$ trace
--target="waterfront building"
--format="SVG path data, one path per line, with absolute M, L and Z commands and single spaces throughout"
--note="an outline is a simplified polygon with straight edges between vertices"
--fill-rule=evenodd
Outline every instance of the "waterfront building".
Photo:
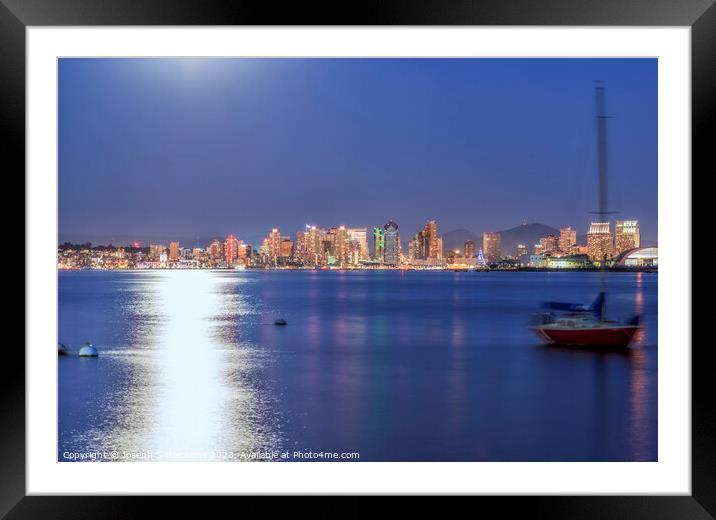
M 614 254 L 615 256 L 627 250 L 636 249 L 640 247 L 640 232 L 639 225 L 637 220 L 617 220 L 615 228 L 615 241 Z
M 224 245 L 224 260 L 228 267 L 232 267 L 238 256 L 238 240 L 233 234 L 229 234 L 225 240 Z
M 519 258 L 523 256 L 524 255 L 528 254 L 527 247 L 525 244 L 518 244 L 517 246 L 516 257 Z
M 400 264 L 400 250 L 399 227 L 392 219 L 384 225 L 384 263 L 387 265 L 391 265 L 395 266 Z
M 544 267 L 546 259 L 545 255 L 534 253 L 536 254 L 528 255 L 522 258 L 526 259 L 526 264 L 521 260 L 522 264 L 528 267 L 532 267 L 539 268 Z
M 562 253 L 569 254 L 573 251 L 573 249 L 577 242 L 576 237 L 576 231 L 570 227 L 560 229 L 559 244 L 559 249 Z
M 609 222 L 592 222 L 587 237 L 587 247 L 590 260 L 600 262 L 610 259 L 613 253 L 613 244 L 611 231 Z
M 555 269 L 579 269 L 587 267 L 591 265 L 586 255 L 569 255 L 571 256 L 553 257 L 548 257 L 544 258 L 544 267 Z
M 500 233 L 494 232 L 485 232 L 483 235 L 483 249 L 485 258 L 487 262 L 496 262 L 500 260 L 502 256 L 501 251 L 501 237 Z
M 178 241 L 173 241 L 175 242 L 170 242 L 169 251 L 169 261 L 174 262 L 178 262 L 180 258 L 179 243 Z
M 476 246 L 475 242 L 471 240 L 468 240 L 464 242 L 463 252 L 464 258 L 468 259 L 469 258 L 475 258 Z
M 374 248 L 373 259 L 374 261 L 382 264 L 384 261 L 385 240 L 384 233 L 384 229 L 377 227 L 373 229 L 373 234 Z
M 654 246 L 652 247 L 636 248 L 622 252 L 615 259 L 615 264 L 619 267 L 658 267 L 658 248 Z

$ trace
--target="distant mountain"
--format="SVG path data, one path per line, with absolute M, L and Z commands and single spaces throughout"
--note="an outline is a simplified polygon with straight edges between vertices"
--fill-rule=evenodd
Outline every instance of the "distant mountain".
M 540 223 L 530 223 L 517 226 L 503 231 L 498 231 L 501 235 L 501 247 L 503 255 L 516 255 L 517 244 L 523 244 L 527 246 L 528 252 L 533 252 L 533 245 L 539 243 L 540 238 L 545 237 L 551 234 L 559 237 L 559 230 Z
M 539 243 L 539 239 L 551 234 L 559 236 L 559 230 L 546 225 L 538 223 L 528 223 L 511 228 L 506 230 L 498 231 L 501 235 L 501 248 L 504 255 L 516 255 L 517 244 L 523 244 L 527 246 L 529 252 L 532 252 L 534 244 Z M 482 234 L 478 234 L 466 229 L 457 229 L 443 233 L 443 250 L 456 249 L 462 250 L 464 246 L 464 242 L 468 240 L 475 241 L 477 250 L 482 247 Z
M 482 236 L 474 233 L 466 229 L 457 229 L 442 234 L 443 242 L 443 250 L 458 250 L 462 251 L 464 246 L 464 242 L 470 240 L 474 241 L 476 244 L 476 248 L 481 247 L 482 241 Z

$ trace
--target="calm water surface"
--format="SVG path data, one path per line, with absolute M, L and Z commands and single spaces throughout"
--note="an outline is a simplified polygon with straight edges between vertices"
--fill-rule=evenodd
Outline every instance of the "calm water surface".
M 59 272 L 59 340 L 70 345 L 74 355 L 84 341 L 91 341 L 101 351 L 98 358 L 59 357 L 59 404 L 58 460 L 68 460 L 67 453 L 102 451 L 149 457 L 153 460 L 219 460 L 259 452 L 358 452 L 362 461 L 583 461 L 657 460 L 657 274 L 617 273 L 609 274 L 609 313 L 615 317 L 640 312 L 645 316 L 645 332 L 628 352 L 599 352 L 541 346 L 527 329 L 529 316 L 543 299 L 591 302 L 599 289 L 599 273 L 505 273 L 284 271 L 247 272 L 211 271 Z M 271 325 L 278 316 L 288 320 L 286 328 Z

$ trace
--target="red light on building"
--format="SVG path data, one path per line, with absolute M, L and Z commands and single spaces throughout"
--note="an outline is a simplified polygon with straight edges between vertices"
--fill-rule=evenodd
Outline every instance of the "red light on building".
M 237 257 L 238 253 L 238 241 L 234 235 L 229 235 L 225 241 L 225 260 L 229 266 L 233 265 Z

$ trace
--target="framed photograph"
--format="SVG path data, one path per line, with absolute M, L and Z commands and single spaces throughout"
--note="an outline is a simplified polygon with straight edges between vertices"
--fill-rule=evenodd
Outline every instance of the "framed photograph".
M 539 511 L 551 517 L 712 518 L 716 510 L 712 412 L 705 387 L 712 364 L 691 343 L 691 171 L 714 167 L 707 132 L 713 125 L 716 58 L 716 8 L 709 1 L 602 4 L 550 1 L 550 10 L 527 3 L 381 3 L 350 18 L 307 8 L 277 12 L 246 2 L 177 2 L 170 10 L 151 2 L 1 2 L 2 115 L 6 155 L 18 159 L 10 171 L 24 171 L 26 202 L 25 351 L 9 349 L 3 394 L 1 515 L 13 518 L 135 513 L 137 495 L 520 495 L 504 507 L 517 515 Z

